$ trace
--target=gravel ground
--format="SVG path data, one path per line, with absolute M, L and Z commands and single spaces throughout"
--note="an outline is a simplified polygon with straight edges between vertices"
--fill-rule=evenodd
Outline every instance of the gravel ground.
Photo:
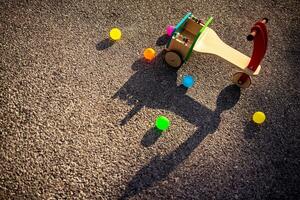
M 71 1 L 10 1 L 0 0 L 0 50 L 1 54 L 0 79 L 0 199 L 223 199 L 300 199 L 299 133 L 300 109 L 299 93 L 300 23 L 300 9 L 298 0 L 279 1 L 275 0 L 166 1 L 162 0 L 132 1 L 107 1 L 103 0 Z M 231 64 L 213 55 L 194 53 L 189 62 L 176 72 L 167 68 L 162 58 L 166 39 L 163 35 L 167 24 L 177 24 L 187 11 L 192 11 L 195 16 L 204 19 L 212 16 L 216 19 L 211 26 L 226 43 L 250 55 L 253 44 L 244 40 L 254 22 L 263 16 L 269 18 L 269 46 L 260 75 L 254 78 L 253 83 L 249 89 L 241 90 L 231 85 L 230 78 L 234 71 Z M 153 127 L 157 115 L 165 115 L 173 122 L 169 130 L 161 135 Z M 195 86 L 188 90 L 178 86 L 183 74 L 193 74 L 197 80 Z M 159 54 L 152 63 L 145 63 L 141 58 L 143 48 L 154 47 Z M 123 36 L 121 41 L 111 44 L 107 38 L 109 30 L 114 26 L 122 28 Z M 252 114 L 258 110 L 265 112 L 268 120 L 261 126 L 253 125 L 250 121 Z

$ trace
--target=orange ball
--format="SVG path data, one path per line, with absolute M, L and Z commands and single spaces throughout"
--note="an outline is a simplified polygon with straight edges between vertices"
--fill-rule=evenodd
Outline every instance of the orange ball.
M 148 48 L 144 50 L 144 57 L 146 60 L 150 60 L 149 61 L 154 59 L 155 57 L 156 52 L 155 51 L 153 48 Z

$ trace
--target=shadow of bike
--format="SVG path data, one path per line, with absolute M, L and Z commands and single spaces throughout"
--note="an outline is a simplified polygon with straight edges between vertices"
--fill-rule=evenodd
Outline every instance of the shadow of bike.
M 201 104 L 186 94 L 187 89 L 177 84 L 177 71 L 166 67 L 163 58 L 163 53 L 160 53 L 152 63 L 148 63 L 143 60 L 138 60 L 132 65 L 132 69 L 137 71 L 112 98 L 119 98 L 126 101 L 130 105 L 134 105 L 133 108 L 121 122 L 121 125 L 127 124 L 132 116 L 145 106 L 149 108 L 168 110 L 183 118 L 197 127 L 197 131 L 176 149 L 167 155 L 162 157 L 156 156 L 147 165 L 140 169 L 128 184 L 123 195 L 120 199 L 125 199 L 135 195 L 150 187 L 155 183 L 164 179 L 182 162 L 186 159 L 208 134 L 213 133 L 218 127 L 221 120 L 220 116 L 222 112 L 231 108 L 237 103 L 240 97 L 240 88 L 234 85 L 231 85 L 222 90 L 218 96 L 215 110 L 211 110 Z M 152 127 L 143 138 L 142 143 L 145 146 L 149 146 L 157 140 L 158 135 L 153 135 L 155 130 Z

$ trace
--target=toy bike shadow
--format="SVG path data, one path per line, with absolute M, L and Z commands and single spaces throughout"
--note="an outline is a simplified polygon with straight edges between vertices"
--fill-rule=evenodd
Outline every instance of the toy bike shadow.
M 119 98 L 126 101 L 130 105 L 134 105 L 133 108 L 121 122 L 121 126 L 125 124 L 144 106 L 151 108 L 168 110 L 183 118 L 198 128 L 196 132 L 177 148 L 167 155 L 162 157 L 158 156 L 154 157 L 147 165 L 140 169 L 128 184 L 123 195 L 120 199 L 125 199 L 133 196 L 150 187 L 155 183 L 164 179 L 182 162 L 186 159 L 208 134 L 213 133 L 218 127 L 221 120 L 220 116 L 222 112 L 231 108 L 237 103 L 240 97 L 240 91 L 239 87 L 232 85 L 228 86 L 221 91 L 217 98 L 216 107 L 213 111 L 202 105 L 186 94 L 186 89 L 181 86 L 177 86 L 177 74 L 176 70 L 167 68 L 163 59 L 161 52 L 152 63 L 148 63 L 142 60 L 138 60 L 132 65 L 132 69 L 137 71 L 119 90 L 112 98 Z M 150 146 L 158 139 L 159 135 L 155 128 L 151 128 L 145 135 L 141 142 L 145 146 Z

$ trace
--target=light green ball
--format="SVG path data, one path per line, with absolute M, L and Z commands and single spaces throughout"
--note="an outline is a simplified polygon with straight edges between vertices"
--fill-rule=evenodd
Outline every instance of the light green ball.
M 157 116 L 156 122 L 156 124 L 155 122 L 157 128 L 162 131 L 164 131 L 168 129 L 170 125 L 170 122 L 168 118 L 164 116 L 159 116 L 158 118 Z

